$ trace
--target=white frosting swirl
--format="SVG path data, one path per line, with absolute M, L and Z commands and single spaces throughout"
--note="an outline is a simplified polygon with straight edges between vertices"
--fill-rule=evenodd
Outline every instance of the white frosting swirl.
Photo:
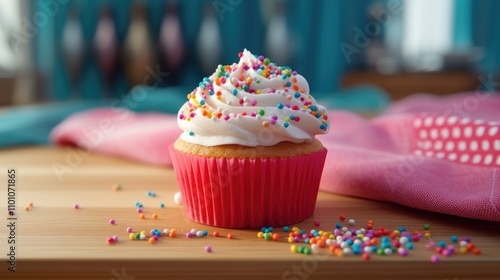
M 329 129 L 329 121 L 326 108 L 317 104 L 314 98 L 310 95 L 307 81 L 299 74 L 287 67 L 277 66 L 266 58 L 255 56 L 245 49 L 240 55 L 240 63 L 226 66 L 219 65 L 215 73 L 204 79 L 196 89 L 188 95 L 188 100 L 180 109 L 178 115 L 178 123 L 183 132 L 180 137 L 184 141 L 205 146 L 215 146 L 227 144 L 235 144 L 247 146 L 271 146 L 283 141 L 288 141 L 296 143 L 312 142 L 316 134 L 326 134 Z

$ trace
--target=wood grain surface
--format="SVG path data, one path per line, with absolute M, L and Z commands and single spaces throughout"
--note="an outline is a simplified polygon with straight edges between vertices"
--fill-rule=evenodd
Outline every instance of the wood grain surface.
M 291 253 L 286 234 L 279 228 L 274 230 L 281 235 L 279 241 L 267 241 L 257 238 L 257 230 L 240 230 L 218 229 L 198 224 L 187 219 L 182 208 L 174 203 L 173 196 L 178 189 L 173 169 L 146 165 L 122 159 L 86 153 L 72 148 L 44 147 L 22 147 L 0 150 L 0 205 L 5 214 L 7 198 L 7 168 L 17 169 L 16 195 L 17 205 L 16 214 L 16 273 L 8 272 L 7 214 L 2 215 L 0 235 L 0 279 L 102 279 L 125 280 L 158 279 L 340 279 L 347 277 L 358 279 L 500 279 L 500 223 L 472 220 L 417 210 L 389 203 L 366 200 L 320 192 L 314 216 L 296 226 L 309 230 L 314 228 L 314 221 L 321 221 L 319 229 L 332 230 L 340 214 L 356 220 L 356 227 L 364 227 L 368 220 L 374 220 L 375 227 L 382 226 L 391 230 L 400 226 L 421 231 L 424 224 L 430 224 L 433 241 L 449 240 L 450 235 L 469 236 L 481 251 L 481 255 L 467 254 L 441 258 L 438 264 L 431 263 L 430 258 L 433 252 L 425 249 L 426 240 L 419 241 L 407 257 L 372 255 L 371 261 L 365 261 L 359 256 L 336 257 L 323 248 L 318 255 L 306 255 Z M 133 227 L 134 231 L 170 228 L 176 228 L 177 238 L 162 237 L 153 245 L 146 241 L 128 240 L 127 226 Z M 223 237 L 232 232 L 235 238 L 218 237 L 186 238 L 185 233 L 193 228 L 210 231 L 218 230 Z M 141 220 L 134 204 L 136 200 L 144 203 L 146 219 Z M 115 245 L 108 245 L 106 239 L 117 234 L 120 239 Z M 119 191 L 112 191 L 111 186 L 119 182 L 124 187 Z M 34 207 L 26 212 L 24 208 L 31 201 Z M 207 254 L 204 249 L 209 244 L 214 250 Z M 156 192 L 156 197 L 147 196 L 146 191 Z M 157 220 L 150 218 L 154 212 L 160 216 Z M 116 225 L 109 225 L 109 219 L 116 219 Z M 72 208 L 75 203 L 79 203 L 80 209 Z M 166 208 L 160 208 L 159 203 L 165 203 Z

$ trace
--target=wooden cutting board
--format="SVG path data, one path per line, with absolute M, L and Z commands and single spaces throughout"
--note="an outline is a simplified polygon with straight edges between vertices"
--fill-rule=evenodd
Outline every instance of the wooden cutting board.
M 7 260 L 8 248 L 8 215 L 3 214 L 0 235 L 0 279 L 114 279 L 118 280 L 161 279 L 190 279 L 194 278 L 213 279 L 308 279 L 353 277 L 363 279 L 500 279 L 500 223 L 472 220 L 422 211 L 391 204 L 336 195 L 320 192 L 315 212 L 312 217 L 296 226 L 309 230 L 313 228 L 332 230 L 340 214 L 355 220 L 358 227 L 365 226 L 368 220 L 374 220 L 375 227 L 382 226 L 392 230 L 404 225 L 408 230 L 423 230 L 423 224 L 430 224 L 433 241 L 449 241 L 450 235 L 469 236 L 482 252 L 480 256 L 472 254 L 441 257 L 441 263 L 431 263 L 430 258 L 433 252 L 425 249 L 426 240 L 419 241 L 407 257 L 371 255 L 371 261 L 365 261 L 359 256 L 336 257 L 323 248 L 318 255 L 304 255 L 291 252 L 286 233 L 280 228 L 274 229 L 280 236 L 279 241 L 266 241 L 257 237 L 258 230 L 239 230 L 219 229 L 198 224 L 187 219 L 181 206 L 175 205 L 173 197 L 178 187 L 172 169 L 146 165 L 112 157 L 90 154 L 70 148 L 44 147 L 23 147 L 0 150 L 0 205 L 6 214 L 7 190 L 7 169 L 16 168 L 16 273 L 9 272 Z M 126 230 L 130 225 L 135 231 L 170 228 L 176 228 L 177 238 L 162 237 L 155 245 L 145 241 L 129 240 Z M 220 232 L 221 237 L 186 238 L 184 234 L 193 228 Z M 134 204 L 137 200 L 144 205 L 146 219 L 141 220 Z M 119 241 L 113 245 L 107 245 L 107 237 L 119 235 Z M 113 191 L 111 186 L 119 182 L 124 187 L 119 191 Z M 31 201 L 33 206 L 28 212 L 23 209 Z M 211 254 L 203 249 L 208 245 L 214 249 Z M 148 191 L 156 192 L 156 197 L 147 196 Z M 229 233 L 233 233 L 234 239 L 224 238 Z M 110 219 L 116 219 L 116 225 L 109 225 Z M 153 213 L 158 214 L 158 219 L 150 218 Z M 314 220 L 322 224 L 314 228 Z M 81 209 L 72 208 L 76 202 Z M 160 208 L 160 203 L 164 203 L 166 208 Z

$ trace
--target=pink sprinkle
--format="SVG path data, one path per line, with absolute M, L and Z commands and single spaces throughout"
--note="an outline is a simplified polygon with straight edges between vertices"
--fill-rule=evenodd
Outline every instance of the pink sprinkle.
M 205 249 L 206 252 L 211 253 L 212 251 L 212 247 L 210 246 L 206 246 Z
M 224 84 L 226 81 L 226 79 L 227 78 L 223 77 L 220 79 L 222 81 L 220 82 Z
M 152 239 L 153 238 L 156 240 L 154 241 L 158 241 L 159 237 L 156 235 L 152 235 Z
M 301 121 L 300 120 L 300 117 L 299 116 L 295 116 L 294 120 L 297 122 Z
M 191 232 L 187 232 L 186 235 L 187 238 L 189 238 L 193 237 L 193 234 Z
M 432 255 L 431 258 L 431 262 L 433 263 L 437 263 L 441 260 L 440 259 L 438 255 Z
M 119 237 L 116 235 L 115 235 L 112 237 L 115 242 L 117 242 Z
M 185 116 L 182 114 L 180 114 L 179 117 L 179 119 L 182 119 L 180 120 L 184 119 Z
M 225 119 L 226 121 L 230 119 L 230 117 L 231 116 L 227 115 L 224 117 L 224 121 Z
M 277 120 L 272 119 L 268 122 L 272 125 L 275 125 L 276 121 Z
M 110 219 L 109 222 L 112 226 L 113 225 L 117 222 L 113 219 Z
M 131 227 L 127 227 L 126 231 L 129 233 L 132 233 L 133 232 L 133 228 Z
M 74 204 L 74 209 L 79 209 L 79 205 L 78 204 Z
M 239 87 L 239 82 L 235 82 L 234 86 L 237 87 Z
M 314 223 L 315 227 L 319 227 L 320 226 L 320 222 L 318 221 L 314 221 Z M 295 120 L 298 121 L 296 119 L 299 117 L 295 117 Z
M 142 213 L 143 212 L 143 208 L 140 207 L 139 209 L 138 207 L 136 211 L 139 213 Z
M 297 75 L 297 73 L 298 72 L 294 71 L 292 73 L 293 76 Z
M 257 104 L 257 100 L 253 100 L 252 102 L 252 106 L 255 106 Z
M 239 105 L 240 103 L 242 105 L 244 102 L 243 98 L 242 100 L 241 98 L 239 101 Z
M 195 117 L 195 113 L 193 112 L 191 112 L 190 115 L 191 118 L 194 118 Z
M 273 120 L 277 120 L 279 118 L 275 115 L 274 115 L 270 118 Z
M 257 115 L 255 114 L 257 113 L 254 112 L 250 113 L 251 118 L 252 117 L 255 117 Z
M 297 105 L 293 105 L 292 108 L 292 110 L 299 110 L 299 107 Z

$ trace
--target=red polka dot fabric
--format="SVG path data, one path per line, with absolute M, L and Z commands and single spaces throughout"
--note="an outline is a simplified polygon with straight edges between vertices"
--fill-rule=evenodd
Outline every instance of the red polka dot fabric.
M 413 127 L 417 136 L 413 153 L 416 155 L 436 158 L 464 164 L 500 167 L 500 123 L 492 121 L 476 120 L 469 118 L 461 118 L 457 116 L 452 116 L 430 115 L 422 114 L 416 116 L 413 121 Z
M 330 112 L 331 128 L 328 135 L 318 137 L 329 151 L 326 162 L 320 189 L 346 195 L 391 202 L 419 209 L 476 219 L 500 221 L 500 130 L 500 98 L 498 93 L 465 93 L 443 97 L 437 97 L 429 95 L 416 95 L 393 104 L 383 115 L 370 120 L 366 120 L 350 112 L 334 111 Z

